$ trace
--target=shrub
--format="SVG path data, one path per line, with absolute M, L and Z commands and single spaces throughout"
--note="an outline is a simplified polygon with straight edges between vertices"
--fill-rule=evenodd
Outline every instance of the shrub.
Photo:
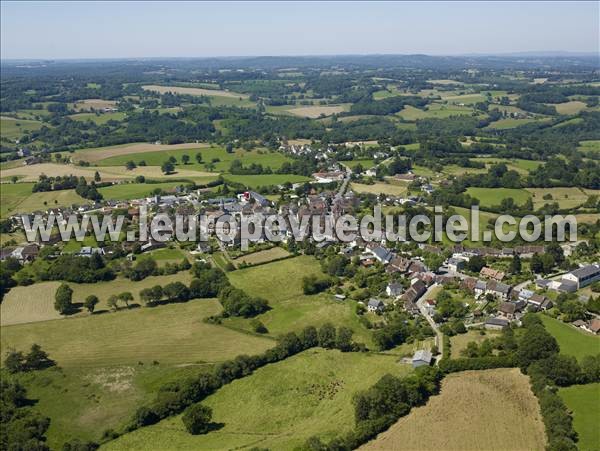
M 189 407 L 185 412 L 182 418 L 182 420 L 188 432 L 195 435 L 200 434 L 204 434 L 208 432 L 210 427 L 210 422 L 212 418 L 212 409 L 201 404 L 196 404 Z

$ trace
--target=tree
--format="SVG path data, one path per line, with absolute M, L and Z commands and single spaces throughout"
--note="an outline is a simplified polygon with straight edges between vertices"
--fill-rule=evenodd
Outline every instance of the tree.
M 183 415 L 182 420 L 188 432 L 195 435 L 200 434 L 204 434 L 208 432 L 210 428 L 210 424 L 212 417 L 212 409 L 199 403 L 197 403 L 187 408 Z
M 25 366 L 27 370 L 39 370 L 43 369 L 48 368 L 57 364 L 53 360 L 49 358 L 48 354 L 42 350 L 40 345 L 34 343 L 31 347 L 30 351 L 25 357 Z
M 343 352 L 347 352 L 352 351 L 353 347 L 353 343 L 352 339 L 353 331 L 346 327 L 340 327 L 337 332 L 336 342 L 335 347 Z
M 161 171 L 167 175 L 173 172 L 175 168 L 173 163 L 169 161 L 165 161 L 161 167 Z
M 129 307 L 129 302 L 133 301 L 133 296 L 131 292 L 123 292 L 118 295 L 118 299 L 124 303 L 125 303 L 126 307 Z
M 188 164 L 190 159 L 189 155 L 185 154 L 181 156 L 181 158 L 184 165 L 186 165 Z
M 199 152 L 195 154 L 195 158 L 198 164 L 201 164 L 203 160 L 202 156 L 203 155 Z
M 176 281 L 178 282 L 173 282 L 166 285 L 163 290 L 164 294 L 169 301 L 188 301 L 190 294 L 189 290 L 182 282 Z
M 472 272 L 479 273 L 486 263 L 484 258 L 480 256 L 476 255 L 476 256 L 471 257 L 467 263 L 466 264 L 467 269 Z
M 93 313 L 96 305 L 100 302 L 97 296 L 93 295 L 88 295 L 90 296 L 87 296 L 84 302 L 84 307 L 91 313 Z
M 101 177 L 98 171 L 95 171 L 94 177 L 94 181 L 96 182 L 100 182 L 101 181 Z
M 524 323 L 526 330 L 519 340 L 519 344 L 516 356 L 518 365 L 524 370 L 534 361 L 544 359 L 558 353 L 559 349 L 558 343 L 554 337 L 548 333 L 542 325 L 536 324 L 528 326 Z
M 71 311 L 73 307 L 72 302 L 72 297 L 73 291 L 68 285 L 64 283 L 60 285 L 55 294 L 55 301 L 54 306 L 57 311 L 62 315 L 66 314 Z
M 231 143 L 227 143 L 225 149 L 227 153 L 233 153 L 233 144 Z
M 518 274 L 521 272 L 522 266 L 521 260 L 519 255 L 515 254 L 511 262 L 510 269 L 511 274 Z
M 22 352 L 13 350 L 9 350 L 6 355 L 5 359 L 4 364 L 9 373 L 16 373 L 21 372 L 25 370 L 25 357 Z
M 127 170 L 132 170 L 136 168 L 137 167 L 135 162 L 131 160 L 129 160 L 128 162 L 127 160 L 126 166 L 125 164 Z
M 591 355 L 583 357 L 581 364 L 582 373 L 586 383 L 600 382 L 600 354 L 595 356 L 591 356 Z
M 336 331 L 334 326 L 330 323 L 326 323 L 318 329 L 318 343 L 320 347 L 326 348 L 330 349 L 335 347 L 336 341 Z
M 108 306 L 114 310 L 115 312 L 118 308 L 118 298 L 116 295 L 112 295 L 108 298 L 107 302 Z

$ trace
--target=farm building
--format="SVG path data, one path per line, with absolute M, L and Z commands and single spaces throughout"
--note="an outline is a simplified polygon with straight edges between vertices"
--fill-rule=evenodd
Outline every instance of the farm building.
M 417 350 L 413 356 L 412 361 L 412 365 L 414 369 L 421 366 L 430 365 L 432 360 L 432 355 L 430 351 L 426 350 Z
M 578 269 L 574 270 L 567 274 L 563 275 L 562 279 L 575 283 L 578 289 L 583 288 L 591 284 L 596 281 L 600 280 L 600 264 L 591 264 Z

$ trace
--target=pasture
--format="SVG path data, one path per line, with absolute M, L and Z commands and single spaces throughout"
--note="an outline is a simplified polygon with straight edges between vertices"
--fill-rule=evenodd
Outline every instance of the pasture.
M 105 108 L 115 108 L 117 104 L 116 101 L 100 99 L 86 99 L 77 102 L 73 104 L 73 109 L 78 112 L 98 110 L 101 110 Z
M 538 121 L 538 119 L 532 118 L 507 118 L 505 119 L 501 119 L 490 123 L 485 129 L 492 129 L 501 130 L 519 127 L 520 126 Z
M 195 364 L 228 360 L 240 354 L 258 354 L 273 346 L 272 340 L 238 332 L 225 327 L 205 323 L 202 319 L 221 312 L 221 304 L 215 299 L 200 299 L 185 303 L 162 305 L 151 308 L 134 308 L 113 313 L 96 314 L 83 317 L 8 326 L 2 326 L 2 355 L 10 348 L 26 350 L 34 343 L 40 344 L 61 367 L 103 367 L 117 365 L 137 365 L 139 361 L 149 364 L 156 360 L 162 364 Z M 89 290 L 84 295 L 94 292 Z
M 466 190 L 466 194 L 479 200 L 481 208 L 490 207 L 501 205 L 500 204 L 502 200 L 508 198 L 512 198 L 517 205 L 523 205 L 531 195 L 529 192 L 523 189 L 501 188 L 485 188 L 471 187 Z
M 104 199 L 121 200 L 127 200 L 140 198 L 149 196 L 156 190 L 162 190 L 168 192 L 174 191 L 176 186 L 183 185 L 179 182 L 165 182 L 163 183 L 124 183 L 100 188 L 98 191 L 103 195 Z
M 18 139 L 19 138 L 28 132 L 39 130 L 44 125 L 42 122 L 35 120 L 17 119 L 10 117 L 2 116 L 0 119 L 0 137 L 12 140 Z
M 593 383 L 584 385 L 576 385 L 569 387 L 559 389 L 559 394 L 567 406 L 573 413 L 573 426 L 579 437 L 577 445 L 579 449 L 587 451 L 596 451 L 600 450 L 600 428 L 598 428 L 598 421 L 600 418 L 600 383 Z
M 74 175 L 78 177 L 84 177 L 88 180 L 92 180 L 97 168 L 86 168 L 68 164 L 46 163 L 25 166 L 25 165 L 3 170 L 1 174 L 2 180 L 7 180 L 14 176 L 19 177 L 19 182 L 37 182 L 41 173 L 51 177 Z M 97 169 L 104 181 L 113 180 L 118 180 L 135 176 L 133 171 L 126 171 L 130 173 L 128 174 L 124 171 L 106 171 L 103 169 Z
M 539 409 L 538 401 L 530 390 L 528 377 L 523 375 L 517 368 L 454 373 L 444 377 L 439 395 L 431 397 L 425 406 L 415 408 L 406 416 L 402 418 L 374 440 L 358 449 L 365 451 L 370 450 L 418 450 L 422 451 L 449 450 L 542 450 L 545 446 L 545 431 Z
M 221 97 L 234 98 L 240 98 L 244 99 L 248 98 L 248 95 L 229 91 L 214 89 L 209 89 L 193 87 L 164 86 L 154 85 L 145 85 L 141 87 L 148 91 L 157 92 L 161 94 L 170 93 L 186 95 L 199 96 Z
M 103 125 L 112 120 L 118 121 L 122 120 L 126 117 L 126 113 L 122 112 L 115 112 L 111 113 L 98 114 L 94 113 L 80 113 L 68 116 L 73 120 L 78 121 L 91 121 L 98 125 Z
M 107 444 L 106 450 L 128 450 L 153 448 L 168 449 L 194 449 L 198 450 L 266 448 L 276 450 L 292 450 L 300 446 L 311 436 L 316 435 L 327 440 L 351 430 L 354 424 L 353 394 L 372 386 L 383 374 L 405 375 L 411 370 L 408 366 L 397 363 L 395 357 L 364 353 L 342 353 L 336 350 L 310 349 L 287 360 L 260 368 L 251 375 L 228 384 L 202 402 L 213 409 L 213 421 L 224 424 L 222 428 L 203 435 L 192 436 L 184 428 L 180 416 L 170 418 L 152 426 L 137 430 Z
M 145 161 L 148 166 L 153 166 L 160 167 L 165 161 L 171 157 L 176 158 L 176 171 L 206 171 L 206 164 L 214 161 L 215 170 L 219 172 L 224 172 L 228 171 L 232 162 L 237 159 L 241 161 L 245 167 L 253 163 L 262 164 L 264 168 L 269 167 L 274 170 L 279 169 L 284 162 L 290 159 L 283 154 L 278 152 L 272 152 L 265 150 L 258 150 L 248 151 L 241 149 L 234 150 L 234 153 L 227 153 L 224 148 L 218 147 L 211 147 L 209 148 L 185 149 L 170 149 L 159 152 L 142 152 L 135 155 L 128 154 L 109 157 L 98 162 L 100 166 L 124 166 L 129 160 L 133 161 L 137 164 L 141 161 Z M 183 165 L 182 160 L 182 155 L 187 155 L 191 158 L 187 165 Z M 202 155 L 202 163 L 198 163 L 195 157 L 198 152 Z
M 14 287 L 5 297 L 0 307 L 2 315 L 0 324 L 7 325 L 49 320 L 57 318 L 53 305 L 55 292 L 61 282 L 53 281 L 49 282 L 41 282 L 22 287 Z M 96 312 L 100 313 L 109 310 L 107 302 L 108 297 L 127 291 L 131 292 L 134 298 L 133 304 L 139 302 L 139 291 L 145 288 L 150 288 L 157 284 L 163 286 L 168 283 L 178 281 L 189 284 L 192 277 L 188 272 L 181 272 L 171 275 L 151 276 L 139 281 L 134 281 L 124 278 L 118 278 L 112 281 L 80 284 L 68 282 L 69 286 L 73 289 L 73 303 L 82 303 L 87 296 L 91 294 L 98 296 L 100 302 L 96 307 Z M 78 316 L 86 316 L 87 312 L 80 312 Z M 73 250 L 77 250 L 75 245 Z
M 33 184 L 29 183 L 23 183 L 9 184 L 3 183 L 0 187 L 0 217 L 6 217 L 18 213 L 26 213 L 45 210 L 55 207 L 59 207 L 70 206 L 74 204 L 82 205 L 90 202 L 79 196 L 74 189 L 34 193 L 31 191 Z
M 354 191 L 358 193 L 368 193 L 377 195 L 382 194 L 397 196 L 404 196 L 407 192 L 407 188 L 405 185 L 401 185 L 385 183 L 363 184 L 355 183 L 351 183 L 350 187 Z
M 288 182 L 293 184 L 308 181 L 311 179 L 304 176 L 292 174 L 271 174 L 249 175 L 239 175 L 225 174 L 224 176 L 225 180 L 244 185 L 251 189 L 255 189 L 261 186 L 280 185 Z
M 526 190 L 531 193 L 534 206 L 536 209 L 541 207 L 545 204 L 557 202 L 561 209 L 574 209 L 582 205 L 587 200 L 588 196 L 582 189 L 573 187 L 554 187 L 550 189 L 544 188 L 527 188 Z M 551 195 L 551 199 L 543 199 L 546 195 Z
M 447 105 L 435 103 L 429 105 L 424 110 L 408 105 L 403 108 L 397 115 L 403 119 L 409 121 L 415 121 L 420 119 L 435 118 L 446 118 L 454 116 L 467 115 L 471 115 L 473 109 L 468 107 L 452 105 Z
M 577 148 L 583 152 L 597 151 L 600 151 L 600 140 L 588 140 L 584 141 L 581 141 L 579 147 Z
M 269 303 L 271 309 L 258 317 L 268 329 L 270 335 L 276 336 L 291 331 L 298 331 L 309 325 L 319 326 L 329 321 L 336 326 L 346 326 L 354 331 L 356 340 L 370 344 L 370 334 L 359 322 L 354 310 L 355 305 L 353 301 L 336 301 L 331 294 L 323 293 L 311 296 L 304 295 L 302 289 L 302 278 L 309 275 L 322 275 L 319 265 L 312 256 L 300 256 L 249 268 L 240 269 L 228 274 L 229 279 L 233 285 L 244 290 L 251 295 L 265 298 Z M 238 318 L 228 318 L 223 324 L 236 328 L 247 330 L 251 330 L 249 320 Z
M 600 337 L 585 332 L 561 321 L 553 318 L 547 315 L 541 314 L 540 317 L 547 331 L 555 337 L 559 345 L 561 354 L 573 356 L 579 360 L 588 355 L 595 355 L 600 353 Z
M 505 158 L 483 157 L 476 158 L 472 158 L 469 160 L 476 162 L 481 162 L 485 164 L 486 168 L 493 164 L 505 164 L 509 170 L 514 170 L 520 173 L 525 175 L 534 170 L 538 168 L 544 162 L 536 160 L 512 159 Z

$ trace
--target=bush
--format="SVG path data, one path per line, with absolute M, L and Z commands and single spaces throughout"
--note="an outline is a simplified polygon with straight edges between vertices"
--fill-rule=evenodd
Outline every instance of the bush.
M 302 285 L 304 294 L 308 295 L 312 295 L 317 294 L 329 288 L 332 284 L 332 280 L 327 277 L 319 277 L 312 275 L 311 276 L 307 276 L 302 279 Z
M 268 329 L 266 327 L 261 321 L 257 319 L 254 319 L 250 321 L 250 327 L 251 325 L 253 331 L 257 333 L 263 334 L 268 333 Z

